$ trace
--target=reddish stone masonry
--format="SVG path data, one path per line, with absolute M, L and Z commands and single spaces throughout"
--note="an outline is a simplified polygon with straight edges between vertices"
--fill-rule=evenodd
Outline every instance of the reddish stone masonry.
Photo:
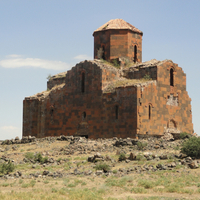
M 48 90 L 30 97 L 26 97 L 23 102 L 23 136 L 31 135 L 38 137 L 69 135 L 85 136 L 91 138 L 129 137 L 134 138 L 140 136 L 146 136 L 153 135 L 160 136 L 167 132 L 178 134 L 181 132 L 193 133 L 193 129 L 191 107 L 191 101 L 186 90 L 186 76 L 182 69 L 176 64 L 169 60 L 160 61 L 154 60 L 142 63 L 141 57 L 142 49 L 141 38 L 142 34 L 140 32 L 136 34 L 129 30 L 113 30 L 99 31 L 94 34 L 95 42 L 95 48 L 101 45 L 101 36 L 111 38 L 105 44 L 105 49 L 104 59 L 109 60 L 122 57 L 134 58 L 132 55 L 132 40 L 138 43 L 137 62 L 128 67 L 122 67 L 119 69 L 101 60 L 85 61 L 79 63 L 66 73 L 59 74 L 51 78 L 48 82 Z M 121 43 L 125 44 L 122 47 Z

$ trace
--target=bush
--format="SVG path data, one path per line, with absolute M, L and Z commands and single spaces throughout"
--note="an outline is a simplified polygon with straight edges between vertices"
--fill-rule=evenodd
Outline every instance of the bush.
M 139 150 L 141 150 L 148 145 L 147 144 L 146 142 L 142 142 L 138 141 L 137 144 Z
M 38 161 L 39 163 L 43 163 L 42 164 L 47 162 L 48 161 L 48 157 L 42 157 L 41 153 L 37 153 L 35 156 L 35 161 Z
M 119 67 L 120 66 L 118 61 L 119 60 L 115 59 L 114 58 L 113 63 L 115 67 Z
M 102 171 L 106 172 L 110 170 L 110 166 L 105 163 L 99 163 L 101 164 L 97 164 L 95 167 L 96 170 L 104 170 Z
M 25 158 L 30 159 L 28 160 L 33 160 L 34 158 L 35 157 L 33 152 L 26 152 L 25 154 Z
M 151 76 L 149 74 L 145 74 L 144 79 L 147 80 L 151 80 Z
M 8 163 L 4 163 L 0 165 L 0 173 L 3 174 L 7 174 L 14 171 L 15 167 L 13 163 L 12 162 L 11 163 L 9 159 Z
M 123 153 L 122 152 L 119 156 L 118 160 L 121 161 L 126 160 L 126 155 Z
M 188 156 L 194 157 L 196 158 L 200 158 L 200 136 L 199 138 L 195 137 L 190 137 L 189 139 L 184 141 L 182 145 L 181 152 L 187 155 Z
M 52 77 L 52 75 L 50 73 L 47 77 L 47 79 L 49 82 Z
M 144 156 L 140 154 L 139 153 L 136 157 L 137 162 L 138 161 L 142 160 L 146 160 Z
M 42 164 L 48 162 L 48 157 L 42 157 L 41 153 L 36 153 L 35 156 L 33 152 L 28 152 L 25 154 L 25 158 L 27 158 L 29 160 L 35 160 L 33 161 L 38 162 Z
M 180 139 L 190 138 L 188 137 L 192 136 L 186 132 L 182 132 L 181 134 L 180 132 Z

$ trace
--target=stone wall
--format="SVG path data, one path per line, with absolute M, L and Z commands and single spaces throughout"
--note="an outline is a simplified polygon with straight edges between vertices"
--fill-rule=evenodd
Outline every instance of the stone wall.
M 149 78 L 153 80 L 157 80 L 157 66 L 153 66 L 151 67 L 143 67 L 131 68 L 131 67 L 127 70 L 128 69 L 123 70 L 124 76 L 129 79 L 141 79 L 145 77 L 147 74 Z
M 108 61 L 119 58 L 129 58 L 130 61 L 141 62 L 142 62 L 142 34 L 131 32 L 133 31 L 127 30 L 106 30 L 104 31 L 95 32 L 94 35 L 94 57 L 95 59 L 99 58 L 98 53 L 98 52 L 102 47 L 101 51 L 103 51 L 103 56 L 102 58 Z M 135 54 L 135 47 L 136 45 L 137 50 L 136 56 Z M 135 55 L 136 57 L 134 60 Z
M 103 101 L 102 96 L 107 97 L 103 93 L 102 88 L 110 82 L 120 77 L 117 69 L 103 65 L 98 65 L 94 63 L 86 61 L 78 64 L 67 73 L 64 87 L 55 89 L 53 91 L 49 91 L 48 95 L 41 99 L 34 97 L 30 97 L 30 101 L 34 102 L 35 106 L 32 110 L 32 106 L 27 97 L 24 101 L 24 127 L 23 134 L 24 136 L 33 135 L 39 137 L 65 135 L 86 135 L 91 138 L 106 137 L 113 137 L 117 135 L 123 136 L 124 125 L 126 127 L 127 122 L 123 120 L 123 121 L 116 120 L 116 116 L 115 105 L 117 104 L 126 110 L 126 112 L 121 111 L 121 117 L 127 115 L 128 107 L 127 109 L 128 104 L 124 105 L 125 95 L 123 90 L 116 95 L 110 94 L 113 97 Z M 82 76 L 83 72 L 85 74 L 84 93 L 82 90 Z M 128 132 L 129 126 L 127 126 L 127 133 L 124 135 L 129 136 Z M 124 100 L 122 101 L 121 95 L 123 95 Z M 33 119 L 32 115 L 37 117 Z M 36 127 L 33 129 L 29 128 L 31 127 Z
M 40 103 L 39 100 L 35 98 L 25 98 L 25 100 L 23 102 L 23 136 L 29 136 L 27 135 L 36 136 L 37 138 L 38 132 L 38 125 L 39 127 L 38 120 L 39 107 Z
M 78 64 L 66 73 L 65 83 L 55 86 L 50 90 L 25 98 L 24 102 L 23 121 L 23 136 L 31 135 L 38 137 L 69 135 L 85 136 L 91 138 L 129 137 L 133 138 L 139 135 L 161 135 L 165 132 L 171 132 L 175 133 L 184 132 L 192 133 L 193 129 L 190 99 L 186 90 L 186 76 L 180 67 L 170 61 L 157 62 L 155 66 L 149 67 L 145 64 L 139 69 L 136 65 L 134 70 L 130 68 L 124 75 L 121 71 L 100 61 L 95 60 L 93 61 L 85 61 Z M 110 84 L 121 79 L 126 80 L 135 78 L 138 79 L 144 76 L 148 72 L 154 80 L 144 80 L 140 82 L 130 83 L 133 85 L 123 85 L 126 81 L 109 92 L 104 89 Z M 173 67 L 173 81 L 170 80 L 170 71 Z
M 178 65 L 169 61 L 161 64 L 157 66 L 157 82 L 144 87 L 138 87 L 138 129 L 140 130 L 140 134 L 150 134 L 161 135 L 165 132 L 179 133 L 182 132 L 193 133 L 193 129 L 191 109 L 191 101 L 186 90 L 186 75 Z M 174 86 L 170 86 L 170 70 L 172 67 L 174 70 Z M 173 100 L 172 99 L 170 104 L 169 102 L 172 96 Z

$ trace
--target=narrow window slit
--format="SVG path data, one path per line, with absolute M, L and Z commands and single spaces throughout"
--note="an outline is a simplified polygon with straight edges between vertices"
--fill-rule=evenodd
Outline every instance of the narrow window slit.
M 170 86 L 174 86 L 174 71 L 171 67 L 170 72 Z
M 151 118 L 151 105 L 149 105 L 149 121 Z
M 134 63 L 138 62 L 137 61 L 137 46 L 135 44 L 134 49 Z
M 83 121 L 86 117 L 86 112 L 83 112 L 82 115 L 82 116 Z

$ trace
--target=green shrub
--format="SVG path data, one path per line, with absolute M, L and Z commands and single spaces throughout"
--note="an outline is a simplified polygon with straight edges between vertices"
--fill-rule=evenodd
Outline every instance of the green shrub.
M 181 134 L 180 132 L 180 139 L 190 138 L 188 137 L 192 136 L 186 132 L 182 132 Z
M 88 184 L 86 182 L 82 182 L 81 185 L 82 186 L 84 186 Z
M 83 200 L 98 200 L 103 199 L 102 196 L 101 192 L 100 192 L 95 188 L 89 189 L 91 188 L 85 188 L 83 189 L 72 189 L 68 191 L 67 191 L 69 195 L 69 196 L 67 195 L 69 199 L 76 200 L 80 199 Z
M 0 173 L 3 174 L 9 174 L 9 173 L 14 171 L 15 167 L 13 163 L 9 160 L 8 163 L 2 163 L 0 166 Z
M 49 180 L 44 180 L 44 184 L 48 184 L 49 182 Z
M 37 153 L 36 155 L 35 153 L 34 159 L 35 161 L 41 163 L 41 164 L 49 162 L 48 161 L 48 157 L 46 156 L 44 157 L 40 154 L 42 153 Z
M 41 154 L 42 153 L 37 153 L 35 156 L 35 161 L 37 161 L 41 163 L 43 163 L 43 158 Z
M 0 186 L 4 187 L 8 187 L 9 185 L 9 183 L 4 183 Z
M 150 189 L 154 187 L 155 185 L 156 184 L 152 181 L 143 179 L 140 179 L 138 182 L 138 186 L 141 186 L 145 188 L 146 189 Z
M 51 192 L 53 193 L 57 193 L 59 191 L 55 188 L 52 188 Z
M 115 177 L 108 178 L 105 182 L 107 187 L 108 186 L 119 187 L 123 187 L 132 182 L 133 182 L 133 178 L 128 176 L 125 176 L 121 178 L 113 178 Z
M 148 145 L 147 144 L 146 142 L 142 142 L 138 141 L 137 144 L 139 150 L 141 150 Z
M 21 179 L 19 179 L 19 184 L 22 184 L 24 181 Z
M 181 152 L 189 156 L 197 158 L 200 158 L 200 136 L 199 138 L 195 137 L 190 137 L 189 139 L 184 141 L 182 145 Z
M 33 152 L 26 152 L 25 154 L 25 158 L 30 159 L 28 160 L 33 160 L 34 158 L 35 157 Z
M 119 60 L 115 59 L 114 58 L 113 63 L 115 67 L 119 67 L 120 66 L 118 61 Z
M 108 164 L 104 163 L 99 163 L 101 164 L 97 164 L 95 167 L 96 170 L 104 170 L 102 171 L 106 172 L 110 170 L 110 166 Z
M 35 180 L 31 180 L 29 184 L 31 187 L 34 187 L 36 183 L 36 181 Z
M 135 194 L 140 193 L 147 193 L 147 190 L 141 187 L 135 187 L 131 189 L 132 194 L 133 193 L 137 193 Z
M 25 158 L 27 158 L 29 160 L 35 160 L 33 161 L 38 162 L 42 164 L 48 162 L 48 157 L 44 157 L 40 154 L 42 153 L 36 153 L 35 156 L 33 152 L 26 152 L 25 154 Z
M 121 161 L 126 160 L 126 156 L 125 153 L 121 153 L 119 156 L 118 160 Z
M 169 185 L 166 187 L 166 192 L 173 193 L 179 193 L 180 192 L 180 188 L 179 184 L 175 183 L 173 183 Z
M 151 76 L 149 74 L 145 74 L 145 76 L 143 78 L 146 80 L 151 80 Z
M 136 160 L 138 161 L 143 159 L 145 157 L 143 155 L 139 154 L 136 156 Z
M 181 148 L 179 146 L 175 146 L 174 149 L 175 150 L 179 150 Z
M 47 77 L 47 79 L 49 82 L 52 77 L 52 75 L 50 73 Z
M 57 161 L 58 162 L 62 161 L 62 158 L 58 158 Z

